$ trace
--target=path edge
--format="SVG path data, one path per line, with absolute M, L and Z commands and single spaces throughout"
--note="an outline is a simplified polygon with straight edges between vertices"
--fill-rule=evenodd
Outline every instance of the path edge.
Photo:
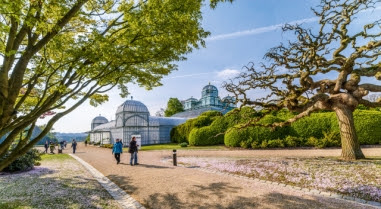
M 72 154 L 68 154 L 75 159 L 85 167 L 92 175 L 102 186 L 119 204 L 123 209 L 144 209 L 146 208 L 139 203 L 139 202 L 134 199 L 118 186 L 96 169 L 92 166 L 79 157 Z

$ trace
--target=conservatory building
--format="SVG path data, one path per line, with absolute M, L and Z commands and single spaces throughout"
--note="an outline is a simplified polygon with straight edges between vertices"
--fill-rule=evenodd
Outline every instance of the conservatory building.
M 90 141 L 94 143 L 107 144 L 111 144 L 115 142 L 115 139 L 122 139 L 123 145 L 128 145 L 133 135 L 141 137 L 141 144 L 145 145 L 149 144 L 170 143 L 170 132 L 173 127 L 183 123 L 187 120 L 183 118 L 169 117 L 170 118 L 150 116 L 148 109 L 144 104 L 139 101 L 134 100 L 130 100 L 127 100 L 117 108 L 115 119 L 109 122 L 104 116 L 98 116 L 93 119 L 91 124 Z
M 204 86 L 201 92 L 201 97 L 199 100 L 192 97 L 182 102 L 183 108 L 184 108 L 184 112 L 177 113 L 173 115 L 173 117 L 188 118 L 194 118 L 207 111 L 218 111 L 224 114 L 237 107 L 236 106 L 235 98 L 229 95 L 221 99 L 218 94 L 218 90 L 216 86 L 210 84 Z

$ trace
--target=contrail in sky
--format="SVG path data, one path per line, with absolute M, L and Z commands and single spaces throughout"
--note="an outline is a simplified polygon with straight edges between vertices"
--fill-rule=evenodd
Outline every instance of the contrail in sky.
M 257 28 L 229 33 L 212 36 L 206 39 L 208 41 L 215 41 L 220 40 L 231 39 L 239 37 L 253 35 L 260 34 L 273 31 L 277 29 L 280 29 L 285 23 L 281 23 L 281 24 L 272 25 L 264 27 Z M 292 25 L 306 23 L 317 22 L 319 19 L 319 17 L 314 17 L 310 18 L 307 18 L 293 21 L 286 23 L 288 24 Z M 360 13 L 369 12 L 374 12 L 381 9 L 381 7 L 375 7 L 377 8 L 373 8 L 370 10 L 365 10 L 360 12 Z
M 253 35 L 260 34 L 268 32 L 273 31 L 280 28 L 285 24 L 283 22 L 282 24 L 278 24 L 264 27 L 256 28 L 248 30 L 240 31 L 231 33 L 216 35 L 206 39 L 208 41 L 224 40 L 226 39 L 235 38 L 243 36 Z M 317 21 L 320 19 L 317 17 L 312 17 L 314 18 L 308 18 L 289 22 L 287 23 L 293 25 L 295 24 L 308 23 Z
M 210 74 L 214 74 L 216 72 L 207 72 L 205 73 L 200 73 L 190 74 L 175 76 L 163 78 L 162 80 L 171 79 L 177 78 L 192 77 L 197 76 Z

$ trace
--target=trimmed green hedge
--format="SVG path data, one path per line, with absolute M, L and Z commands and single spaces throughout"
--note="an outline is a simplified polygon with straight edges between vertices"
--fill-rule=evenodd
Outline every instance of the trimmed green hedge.
M 185 142 L 189 143 L 189 135 L 191 131 L 195 128 L 199 128 L 203 127 L 208 126 L 215 120 L 223 117 L 222 113 L 217 111 L 209 111 L 202 113 L 199 117 L 192 119 L 187 120 L 185 123 L 175 127 L 171 130 L 170 136 L 171 138 L 171 142 L 176 143 L 180 143 Z
M 354 118 L 355 126 L 360 143 L 361 144 L 381 144 L 381 113 L 380 111 L 368 110 L 370 111 L 362 110 L 356 110 L 354 113 Z
M 205 126 L 207 127 L 197 128 L 193 129 L 190 133 L 189 138 L 189 144 L 193 146 L 199 146 L 212 145 L 223 144 L 224 142 L 224 136 L 222 135 L 218 135 L 219 133 L 217 130 L 210 126 Z
M 303 118 L 291 124 L 291 128 L 296 132 L 292 135 L 298 136 L 304 138 L 314 137 L 319 138 L 323 137 L 323 132 L 326 131 L 330 131 L 335 129 L 338 130 L 338 125 L 335 113 L 331 112 L 328 112 L 324 113 L 314 113 L 312 114 L 308 117 Z
M 253 118 L 263 114 L 245 106 L 241 111 L 234 110 L 223 116 L 220 112 L 212 111 L 204 113 L 197 118 L 189 120 L 186 123 L 174 128 L 171 133 L 171 140 L 178 143 L 187 142 L 191 145 L 205 145 L 224 144 L 231 147 L 256 148 L 279 147 L 293 147 L 308 146 L 319 147 L 340 146 L 341 143 L 340 138 L 338 121 L 334 112 L 326 112 L 316 113 L 295 122 L 289 126 L 283 127 L 279 127 L 274 130 L 263 127 L 250 127 L 243 129 L 233 128 L 238 124 L 243 124 Z M 356 110 L 354 113 L 354 120 L 360 144 L 381 144 L 381 112 L 376 110 Z M 271 112 L 258 122 L 262 124 L 271 124 L 275 122 L 281 122 L 293 117 L 295 114 L 286 110 L 282 110 L 277 112 Z M 217 133 L 220 136 L 216 137 Z

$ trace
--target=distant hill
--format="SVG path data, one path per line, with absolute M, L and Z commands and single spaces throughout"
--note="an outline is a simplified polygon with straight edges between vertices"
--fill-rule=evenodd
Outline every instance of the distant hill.
M 88 134 L 86 133 L 64 133 L 56 132 L 54 133 L 55 137 L 59 140 L 58 141 L 66 140 L 67 142 L 71 142 L 73 138 L 74 139 L 77 141 L 84 141 L 86 138 Z
M 41 145 L 45 143 L 45 141 L 49 141 L 56 142 L 57 140 L 55 136 L 50 132 L 48 134 L 43 137 L 40 141 L 35 144 L 37 145 Z M 34 138 L 38 136 L 41 132 L 42 131 L 40 127 L 36 126 L 35 126 L 34 130 L 33 130 L 31 138 L 33 139 Z M 0 143 L 2 143 L 4 139 L 5 141 L 6 136 L 6 135 L 0 138 Z
M 47 141 L 57 142 L 65 140 L 68 142 L 70 142 L 73 140 L 71 139 L 76 139 L 76 141 L 84 141 L 85 139 L 88 135 L 87 133 L 70 133 L 50 132 L 42 138 L 36 145 L 42 145 Z M 39 135 L 41 132 L 42 131 L 40 127 L 36 126 L 33 131 L 32 135 L 32 139 Z M 0 144 L 5 138 L 5 136 L 4 136 L 0 138 Z

